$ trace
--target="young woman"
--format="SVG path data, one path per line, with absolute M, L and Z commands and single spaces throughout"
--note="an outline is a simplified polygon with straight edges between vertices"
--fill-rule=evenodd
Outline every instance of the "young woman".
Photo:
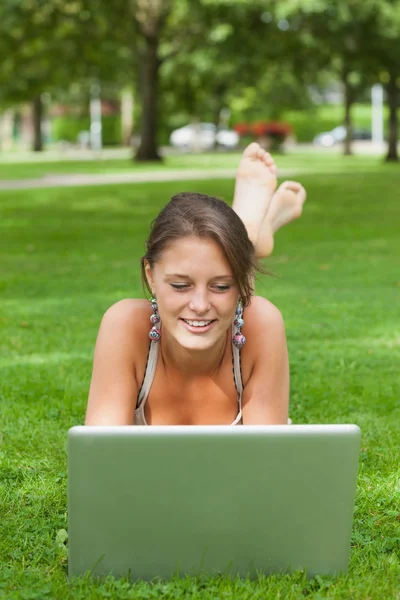
M 285 182 L 277 189 L 276 168 L 272 157 L 254 142 L 244 151 L 238 170 L 232 209 L 221 200 L 197 193 L 182 193 L 172 198 L 153 223 L 142 262 L 142 276 L 151 296 L 151 300 L 131 299 L 121 300 L 108 309 L 102 320 L 95 348 L 93 371 L 86 417 L 86 425 L 283 424 L 288 422 L 289 384 L 289 366 L 283 319 L 278 309 L 265 298 L 252 295 L 254 275 L 258 268 L 256 259 L 269 255 L 273 248 L 273 234 L 282 226 L 300 215 L 306 195 L 303 187 L 295 182 Z

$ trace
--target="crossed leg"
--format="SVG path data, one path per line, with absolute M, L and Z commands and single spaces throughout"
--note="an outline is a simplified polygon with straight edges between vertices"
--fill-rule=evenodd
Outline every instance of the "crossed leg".
M 306 196 L 306 191 L 300 183 L 289 181 L 283 182 L 277 190 L 277 169 L 273 158 L 256 143 L 251 143 L 244 151 L 238 169 L 235 187 L 234 199 L 232 207 L 245 224 L 250 239 L 255 247 L 257 258 L 268 257 L 273 252 L 274 242 L 274 235 L 278 229 L 300 216 Z

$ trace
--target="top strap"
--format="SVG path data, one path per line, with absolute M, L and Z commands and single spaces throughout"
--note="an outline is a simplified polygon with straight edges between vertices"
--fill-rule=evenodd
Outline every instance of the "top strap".
M 234 377 L 236 388 L 240 398 L 240 405 L 241 403 L 241 398 L 243 390 L 243 387 L 241 374 L 240 355 L 240 351 L 232 342 L 233 368 L 234 373 Z M 232 338 L 238 333 L 238 329 L 234 326 L 232 326 Z
M 240 356 L 240 350 L 232 343 L 233 366 L 234 380 L 238 395 L 239 412 L 235 420 L 231 425 L 235 425 L 241 422 L 242 418 L 242 400 L 243 386 L 241 373 Z M 238 329 L 232 324 L 232 341 L 235 334 L 238 333 Z
M 145 371 L 145 374 L 141 388 L 138 395 L 136 407 L 137 408 L 143 403 L 145 403 L 154 379 L 158 359 L 159 347 L 159 342 L 151 341 L 150 346 L 148 358 Z

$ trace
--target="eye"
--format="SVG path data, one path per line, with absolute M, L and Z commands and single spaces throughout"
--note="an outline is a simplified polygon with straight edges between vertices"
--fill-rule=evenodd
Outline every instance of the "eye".
M 176 284 L 172 283 L 170 284 L 172 288 L 178 291 L 184 291 L 189 288 L 189 285 L 187 284 Z
M 217 284 L 213 286 L 218 292 L 225 292 L 229 290 L 231 286 L 230 285 L 222 284 Z

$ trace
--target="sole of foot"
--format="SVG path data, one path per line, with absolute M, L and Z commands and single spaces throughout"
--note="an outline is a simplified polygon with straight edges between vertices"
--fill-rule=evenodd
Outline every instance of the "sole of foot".
M 272 253 L 274 245 L 274 235 L 280 228 L 301 216 L 304 203 L 306 199 L 306 191 L 300 183 L 291 181 L 285 181 L 279 187 L 274 194 L 271 201 L 269 209 L 262 224 L 256 246 L 256 254 L 259 258 L 268 256 Z
M 268 211 L 272 197 L 277 185 L 277 168 L 271 155 L 267 152 L 257 143 L 252 142 L 244 151 L 240 162 L 238 168 L 235 187 L 234 199 L 232 207 L 242 220 L 246 227 L 249 237 L 255 246 L 263 220 Z

